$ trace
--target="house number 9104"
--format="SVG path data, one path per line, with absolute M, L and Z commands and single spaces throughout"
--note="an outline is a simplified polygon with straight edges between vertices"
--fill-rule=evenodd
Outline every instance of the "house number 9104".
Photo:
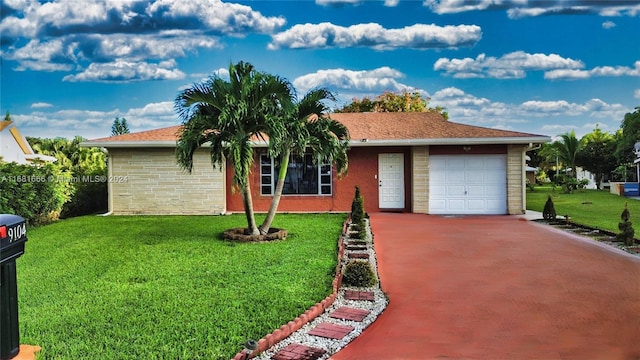
M 18 240 L 22 238 L 26 235 L 26 225 L 27 224 L 23 223 L 19 225 L 14 227 L 10 227 L 7 229 L 7 233 L 9 241 L 9 243 L 11 243 Z

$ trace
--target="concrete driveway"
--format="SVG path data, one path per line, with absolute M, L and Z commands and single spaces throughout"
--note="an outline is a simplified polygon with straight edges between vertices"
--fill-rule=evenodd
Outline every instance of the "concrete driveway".
M 583 360 L 618 359 L 640 360 L 640 259 L 585 238 L 511 216 L 486 216 L 448 217 L 414 214 L 377 213 L 370 215 L 382 288 L 391 299 L 388 308 L 365 332 L 345 348 L 333 356 L 334 360 L 361 359 L 575 359 Z

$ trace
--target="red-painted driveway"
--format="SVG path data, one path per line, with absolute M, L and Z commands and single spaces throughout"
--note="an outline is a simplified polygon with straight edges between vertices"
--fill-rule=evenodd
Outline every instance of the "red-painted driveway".
M 640 259 L 586 239 L 539 224 L 508 216 L 488 216 L 452 218 L 415 214 L 378 213 L 370 215 L 382 288 L 390 298 L 390 304 L 383 314 L 353 342 L 331 358 L 335 360 L 360 359 L 574 359 L 579 360 L 640 359 Z

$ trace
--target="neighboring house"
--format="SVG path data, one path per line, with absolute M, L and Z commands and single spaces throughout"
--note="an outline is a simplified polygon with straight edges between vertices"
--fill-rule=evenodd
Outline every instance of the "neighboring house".
M 584 188 L 589 189 L 596 189 L 596 182 L 595 175 L 584 169 L 580 167 L 576 167 L 576 178 L 578 181 L 587 180 L 588 182 L 585 186 Z
M 290 163 L 283 197 L 279 207 L 279 212 L 349 212 L 355 185 L 360 186 L 367 212 L 392 211 L 437 214 L 522 214 L 525 209 L 525 152 L 538 144 L 550 141 L 549 137 L 518 132 L 492 129 L 449 122 L 436 113 L 340 113 L 329 115 L 348 127 L 351 137 L 348 174 L 340 179 L 330 164 L 315 165 L 310 154 L 292 159 Z M 174 152 L 179 126 L 87 141 L 82 145 L 108 148 L 109 158 L 109 210 L 115 214 L 217 214 L 243 211 L 241 195 L 232 189 L 233 171 L 228 163 L 224 169 L 212 169 L 207 147 L 194 155 L 194 171 L 189 175 L 177 166 Z M 251 178 L 253 200 L 256 211 L 267 212 L 275 186 L 277 166 L 267 155 L 266 144 L 256 143 L 256 156 Z
M 532 184 L 532 185 L 537 183 L 536 179 L 536 175 L 537 175 L 539 169 L 536 167 L 532 167 L 527 165 L 526 168 L 526 180 L 527 184 Z
M 53 162 L 57 160 L 55 157 L 38 154 L 35 153 L 25 138 L 11 120 L 2 120 L 0 123 L 0 156 L 4 162 L 14 162 L 20 164 L 32 164 L 41 161 Z

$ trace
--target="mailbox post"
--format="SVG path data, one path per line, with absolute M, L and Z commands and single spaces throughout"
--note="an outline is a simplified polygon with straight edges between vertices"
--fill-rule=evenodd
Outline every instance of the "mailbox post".
M 24 253 L 25 242 L 27 241 L 26 232 L 26 224 L 24 218 L 14 215 L 0 214 L 0 360 L 11 359 L 18 355 L 20 347 L 19 335 L 18 318 L 17 280 L 16 276 L 16 259 Z

